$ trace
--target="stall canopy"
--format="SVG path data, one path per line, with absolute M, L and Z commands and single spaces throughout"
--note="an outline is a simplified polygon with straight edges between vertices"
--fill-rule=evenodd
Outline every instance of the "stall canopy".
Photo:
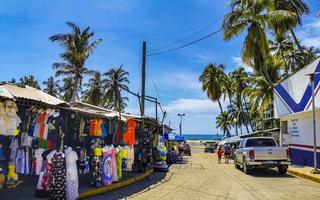
M 30 100 L 39 102 L 54 106 L 62 104 L 67 104 L 66 102 L 59 99 L 37 89 L 29 86 L 23 87 L 19 87 L 13 84 L 3 84 L 5 85 L 0 85 L 0 96 L 6 98 L 15 99 L 13 100 L 19 99 Z
M 185 138 L 182 136 L 175 133 L 165 133 L 163 137 L 165 139 L 163 140 L 176 141 L 185 141 Z

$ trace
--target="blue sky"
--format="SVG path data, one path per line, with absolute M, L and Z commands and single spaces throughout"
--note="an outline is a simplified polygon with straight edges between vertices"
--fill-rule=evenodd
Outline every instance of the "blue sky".
M 89 59 L 87 64 L 90 68 L 104 72 L 113 67 L 123 65 L 130 74 L 130 89 L 136 92 L 140 91 L 141 57 L 142 40 L 147 40 L 147 50 L 154 49 L 183 38 L 187 35 L 206 26 L 216 20 L 220 20 L 228 10 L 228 0 L 174 0 L 111 0 L 107 1 L 95 0 L 54 0 L 37 0 L 20 1 L 14 0 L 1 0 L 0 5 L 0 62 L 0 81 L 9 80 L 31 74 L 37 78 L 40 83 L 53 74 L 52 63 L 60 60 L 59 55 L 61 48 L 56 44 L 51 43 L 48 39 L 51 34 L 70 31 L 64 22 L 71 21 L 82 27 L 90 26 L 96 33 L 96 38 L 102 38 L 103 42 Z M 173 127 L 178 129 L 178 122 L 177 113 L 182 112 L 186 113 L 184 120 L 184 133 L 206 133 L 210 134 L 221 133 L 215 126 L 215 118 L 219 111 L 217 104 L 209 101 L 202 92 L 198 78 L 204 66 L 209 63 L 225 63 L 228 72 L 242 64 L 239 60 L 243 35 L 228 42 L 223 41 L 221 33 L 210 38 L 191 46 L 169 53 L 147 58 L 147 94 L 151 96 L 157 96 L 151 77 L 153 77 L 158 89 L 163 106 L 168 112 L 167 124 L 170 120 Z M 309 0 L 308 2 L 312 10 L 312 15 L 304 18 L 304 25 L 296 30 L 304 44 L 320 47 L 320 19 L 315 16 L 317 11 L 320 11 L 320 2 L 316 0 Z M 191 41 L 202 36 L 219 29 L 222 23 L 218 22 L 196 35 L 183 42 Z M 127 110 L 133 113 L 138 113 L 138 101 L 133 97 L 129 95 L 130 100 Z M 147 102 L 147 114 L 154 115 L 154 106 Z

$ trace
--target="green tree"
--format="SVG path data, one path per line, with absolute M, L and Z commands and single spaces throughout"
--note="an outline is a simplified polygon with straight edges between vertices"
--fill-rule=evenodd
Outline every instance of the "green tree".
M 60 90 L 62 93 L 62 100 L 67 101 L 65 102 L 69 102 L 71 100 L 74 89 L 73 91 L 74 84 L 73 83 L 73 78 L 71 77 L 66 77 L 64 78 L 63 79 L 63 83 L 60 89 Z
M 122 96 L 121 92 L 124 90 L 129 90 L 128 86 L 129 82 L 128 77 L 129 73 L 123 69 L 122 65 L 118 68 L 114 68 L 103 74 L 105 78 L 102 80 L 102 84 L 104 88 L 105 92 L 105 101 L 107 105 L 106 106 L 114 110 L 119 111 L 123 111 L 126 106 L 125 100 L 126 102 L 129 98 Z
M 103 95 L 104 97 L 102 82 L 102 77 L 100 72 L 96 72 L 94 76 L 90 79 L 88 83 L 87 83 L 83 85 L 87 88 L 86 89 L 83 93 L 83 98 L 84 102 L 98 106 L 102 106 L 104 104 L 103 101 L 104 100 Z
M 25 76 L 19 79 L 19 83 L 17 84 L 21 87 L 24 87 L 28 85 L 28 86 L 33 87 L 37 89 L 41 89 L 39 85 L 37 80 L 34 79 L 36 78 L 32 75 L 27 75 L 29 76 Z
M 232 136 L 230 134 L 230 130 L 233 124 L 232 118 L 230 114 L 226 111 L 224 111 L 220 113 L 216 118 L 216 128 L 219 128 L 223 131 L 224 135 L 224 136 L 228 137 Z
M 58 42 L 65 50 L 60 55 L 63 61 L 61 62 L 54 63 L 53 66 L 56 71 L 56 76 L 71 76 L 73 80 L 73 89 L 71 101 L 77 101 L 80 99 L 78 93 L 78 89 L 81 88 L 82 82 L 83 77 L 87 75 L 93 75 L 95 71 L 89 70 L 86 66 L 86 62 L 89 57 L 97 46 L 102 40 L 100 39 L 93 41 L 94 32 L 90 32 L 90 27 L 88 27 L 83 30 L 81 30 L 78 26 L 71 22 L 67 22 L 67 25 L 72 29 L 71 33 L 62 33 L 56 34 L 50 37 L 50 41 L 54 42 Z
M 58 97 L 60 93 L 60 85 L 59 87 L 60 80 L 55 80 L 54 77 L 50 76 L 46 81 L 43 81 L 43 85 L 46 87 L 42 90 L 45 92 L 55 97 Z
M 225 15 L 222 27 L 223 29 L 223 35 L 225 40 L 229 40 L 243 32 L 246 28 L 247 34 L 244 40 L 242 51 L 242 61 L 246 64 L 254 67 L 254 69 L 264 75 L 269 85 L 272 85 L 271 77 L 264 66 L 266 60 L 269 56 L 270 52 L 267 40 L 266 29 L 272 27 L 280 27 L 291 22 L 291 24 L 296 24 L 296 15 L 292 12 L 284 10 L 274 10 L 270 0 L 232 0 L 231 5 L 232 11 Z
M 216 101 L 217 101 L 221 112 L 222 114 L 223 110 L 220 100 L 223 94 L 223 85 L 225 74 L 223 70 L 225 69 L 224 65 L 218 64 L 220 65 L 214 64 L 208 64 L 203 71 L 199 78 L 200 83 L 201 82 L 203 91 L 206 92 L 208 98 L 215 102 Z
M 297 24 L 301 25 L 302 23 L 302 16 L 305 15 L 309 15 L 310 13 L 310 9 L 304 0 L 273 0 L 273 5 L 276 10 L 288 11 L 292 13 L 295 13 L 296 20 L 294 21 L 290 20 L 277 26 L 277 24 L 275 27 L 276 31 L 283 33 L 284 33 L 289 30 L 289 31 L 293 38 L 295 43 L 302 54 L 303 52 L 304 54 L 304 50 L 295 34 L 293 29 L 297 26 Z

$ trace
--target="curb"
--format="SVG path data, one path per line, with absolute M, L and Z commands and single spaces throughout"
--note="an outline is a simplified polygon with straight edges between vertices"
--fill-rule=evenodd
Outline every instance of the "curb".
M 125 180 L 115 183 L 109 186 L 104 187 L 90 190 L 90 191 L 80 193 L 78 199 L 83 199 L 94 196 L 98 195 L 114 190 L 130 185 L 140 181 L 151 175 L 153 173 L 153 169 L 149 169 L 148 171 L 141 175 Z
M 290 169 L 287 170 L 289 174 L 303 178 L 319 183 L 320 183 L 320 177 L 318 178 L 319 177 L 314 177 L 310 175 L 303 173 L 298 172 Z

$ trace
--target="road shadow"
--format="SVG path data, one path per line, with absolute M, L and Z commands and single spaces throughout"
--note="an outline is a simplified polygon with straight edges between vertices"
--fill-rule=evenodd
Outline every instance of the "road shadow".
M 289 174 L 281 175 L 280 175 L 276 169 L 251 169 L 248 175 L 259 178 L 297 178 Z
M 150 190 L 152 185 L 154 188 L 154 185 L 164 183 L 166 182 L 165 178 L 167 174 L 167 172 L 154 172 L 147 178 L 139 182 L 122 188 L 112 191 L 106 193 L 101 195 L 89 198 L 86 199 L 91 200 L 103 200 L 107 199 L 110 200 L 127 199 L 125 198 L 134 194 L 139 193 Z

